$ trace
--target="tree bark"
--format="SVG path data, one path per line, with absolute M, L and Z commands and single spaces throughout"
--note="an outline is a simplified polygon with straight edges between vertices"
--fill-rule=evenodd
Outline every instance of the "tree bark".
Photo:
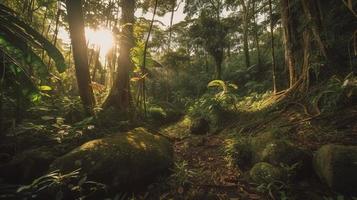
M 88 63 L 88 59 L 86 42 L 84 28 L 84 20 L 82 6 L 82 0 L 66 0 L 66 5 L 68 17 L 70 35 L 73 51 L 73 56 L 75 64 L 76 76 L 78 85 L 79 93 L 83 104 L 88 114 L 93 114 L 93 108 L 95 104 L 95 101 L 92 88 Z

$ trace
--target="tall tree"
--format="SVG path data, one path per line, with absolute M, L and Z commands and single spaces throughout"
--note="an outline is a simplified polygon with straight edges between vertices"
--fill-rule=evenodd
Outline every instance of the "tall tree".
M 288 67 L 289 73 L 289 82 L 290 88 L 294 85 L 297 79 L 296 71 L 295 66 L 295 56 L 294 56 L 296 48 L 295 46 L 296 44 L 295 39 L 296 35 L 294 27 L 296 22 L 294 15 L 290 14 L 292 13 L 291 8 L 290 1 L 288 0 L 282 0 L 280 1 L 281 9 L 281 18 L 283 29 L 284 40 L 285 54 L 285 61 Z
M 254 38 L 256 46 L 257 56 L 257 61 L 259 68 L 261 64 L 261 55 L 260 50 L 259 37 L 258 32 L 259 34 L 259 29 L 257 20 L 259 16 L 259 12 L 257 6 L 258 6 L 258 2 L 255 0 L 253 3 L 252 11 L 253 13 L 253 22 L 254 28 L 253 26 L 254 32 Z
M 222 79 L 222 64 L 224 56 L 224 49 L 227 45 L 226 37 L 228 33 L 228 29 L 225 24 L 224 24 L 216 18 L 213 18 L 207 15 L 209 14 L 204 11 L 196 21 L 195 24 L 190 27 L 190 34 L 198 44 L 202 45 L 207 52 L 212 56 L 215 62 L 215 70 L 214 79 Z
M 228 33 L 228 29 L 226 25 L 222 22 L 221 16 L 223 12 L 226 1 L 224 0 L 196 0 L 188 2 L 187 0 L 185 7 L 185 11 L 190 18 L 199 12 L 199 17 L 193 26 L 191 26 L 190 31 L 191 36 L 200 40 L 197 40 L 214 59 L 215 63 L 215 70 L 214 79 L 221 79 L 222 69 L 222 64 L 224 57 L 224 48 L 227 46 L 226 37 Z
M 88 63 L 88 59 L 86 42 L 84 28 L 84 20 L 82 6 L 82 0 L 66 0 L 66 6 L 68 17 L 69 29 L 73 51 L 73 56 L 75 64 L 76 75 L 80 97 L 85 108 L 88 113 L 92 113 L 95 102 L 93 91 L 91 85 L 91 81 Z
M 135 0 L 121 0 L 121 22 L 122 30 L 120 34 L 120 38 L 119 42 L 120 46 L 118 62 L 118 67 L 115 80 L 108 97 L 105 103 L 104 107 L 112 106 L 116 108 L 120 111 L 125 113 L 129 112 L 131 95 L 130 92 L 130 81 L 129 74 L 132 69 L 133 65 L 131 59 L 131 50 L 134 46 L 133 26 L 134 22 L 135 4 Z
M 273 1 L 269 0 L 268 3 L 269 3 L 269 7 L 270 23 L 270 30 L 271 44 L 271 48 L 272 66 L 272 71 L 273 89 L 273 90 L 274 95 L 277 91 L 276 80 L 276 65 L 275 56 L 274 39 L 274 32 L 273 19 L 272 2 Z
M 343 2 L 340 2 L 340 7 L 336 6 L 336 2 L 332 0 L 327 0 L 322 2 L 322 0 L 301 0 L 292 2 L 288 0 L 281 0 L 282 16 L 282 22 L 284 33 L 285 52 L 286 60 L 289 69 L 290 85 L 290 91 L 306 92 L 310 85 L 310 77 L 311 62 L 320 63 L 322 67 L 318 71 L 319 73 L 324 72 L 323 79 L 328 79 L 334 75 L 340 75 L 344 76 L 349 73 L 349 67 L 347 63 L 349 53 L 346 47 L 349 43 L 351 36 L 356 30 L 352 27 L 357 24 L 355 17 L 344 8 L 342 8 Z M 313 56 L 318 52 L 319 56 Z
M 240 2 L 242 9 L 242 15 L 243 33 L 243 48 L 245 59 L 245 63 L 247 68 L 250 67 L 250 62 L 249 43 L 249 24 L 251 12 L 251 0 L 240 0 Z

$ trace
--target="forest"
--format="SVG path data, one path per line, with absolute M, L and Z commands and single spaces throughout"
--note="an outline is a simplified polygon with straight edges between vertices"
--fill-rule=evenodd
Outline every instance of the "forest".
M 349 200 L 357 200 L 357 0 L 0 0 L 0 199 L 15 200 L 97 200 Z

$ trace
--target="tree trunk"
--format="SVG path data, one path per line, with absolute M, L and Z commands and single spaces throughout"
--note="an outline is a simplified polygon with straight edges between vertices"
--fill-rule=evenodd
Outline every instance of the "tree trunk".
M 1 54 L 0 67 L 0 139 L 3 135 L 4 137 L 3 130 L 3 116 L 4 118 L 3 111 L 3 86 L 5 75 L 5 56 L 1 51 L 0 56 Z
M 273 90 L 274 95 L 277 91 L 276 80 L 276 67 L 275 56 L 274 39 L 274 34 L 272 14 L 272 2 L 273 1 L 269 0 L 269 5 L 270 23 L 270 31 L 271 43 L 271 47 L 272 65 L 272 71 L 273 89 Z
M 248 35 L 249 27 L 248 28 L 249 22 L 249 10 L 248 8 L 249 4 L 249 0 L 247 4 L 245 1 L 246 0 L 241 0 L 241 4 L 243 12 L 243 52 L 244 50 L 246 68 L 249 68 L 250 66 L 250 60 L 249 47 L 249 43 L 248 39 L 249 39 Z
M 303 57 L 302 72 L 301 76 L 300 76 L 302 80 L 302 84 L 300 90 L 302 92 L 307 92 L 309 88 L 310 84 L 309 72 L 310 58 L 310 44 L 311 46 L 310 32 L 309 30 L 305 30 L 303 34 Z
M 122 0 L 121 4 L 122 10 L 122 15 L 121 19 L 122 29 L 120 40 L 119 42 L 120 46 L 117 71 L 114 83 L 109 95 L 103 107 L 108 107 L 112 106 L 124 113 L 128 113 L 130 108 L 130 97 L 131 99 L 130 90 L 129 73 L 132 69 L 133 65 L 131 59 L 130 52 L 134 45 L 133 26 L 134 20 L 135 4 L 135 0 Z
M 84 20 L 82 6 L 82 0 L 66 0 L 66 4 L 68 17 L 69 27 L 70 34 L 73 51 L 73 56 L 75 64 L 76 76 L 78 85 L 79 93 L 83 104 L 88 114 L 92 114 L 94 105 L 95 105 L 95 101 L 92 89 L 91 84 L 90 74 L 88 64 L 88 59 L 86 42 L 84 28 Z
M 222 55 L 215 55 L 214 59 L 215 61 L 216 66 L 215 71 L 215 79 L 217 80 L 221 80 L 222 76 L 221 73 L 222 75 L 222 66 L 223 56 L 223 52 Z M 220 54 L 219 52 L 218 54 Z
M 261 64 L 261 60 L 260 47 L 259 43 L 258 28 L 257 20 L 258 16 L 256 5 L 256 1 L 254 1 L 253 4 L 254 21 L 253 24 L 254 22 L 254 30 L 255 28 L 254 35 L 254 39 L 256 44 L 257 52 L 257 57 L 258 67 L 262 67 L 260 66 Z
M 172 28 L 174 16 L 176 4 L 176 0 L 174 0 L 172 4 L 172 8 L 171 13 L 170 22 L 169 35 L 168 48 L 168 52 L 172 51 L 171 50 L 171 46 L 172 32 Z
M 293 29 L 292 22 L 292 18 L 290 14 L 290 9 L 289 0 L 281 0 L 280 2 L 282 11 L 281 12 L 281 16 L 283 28 L 285 55 L 285 61 L 288 67 L 289 71 L 289 82 L 290 88 L 296 83 L 297 79 L 297 77 L 295 67 L 294 49 L 293 46 L 293 36 L 292 27 Z
M 171 47 L 172 33 L 172 29 L 174 16 L 176 4 L 176 0 L 173 0 L 172 3 L 172 7 L 170 20 L 169 35 L 168 47 L 167 52 L 171 52 Z M 166 100 L 168 103 L 169 99 L 170 92 L 169 77 L 169 70 L 167 65 L 166 67 L 165 73 L 166 77 L 166 83 L 165 90 Z
M 144 116 L 146 117 L 147 112 L 146 107 L 146 80 L 145 76 L 146 72 L 146 63 L 147 55 L 148 45 L 152 30 L 155 17 L 157 9 L 158 4 L 158 0 L 155 0 L 155 5 L 153 14 L 149 29 L 149 31 L 145 42 L 144 53 L 142 70 L 144 76 L 142 79 L 142 94 L 143 102 Z
M 98 48 L 96 54 L 94 62 L 94 67 L 92 73 L 92 81 L 98 82 L 96 80 L 96 74 L 98 70 L 98 68 L 99 68 L 101 64 L 99 60 L 100 58 L 100 48 Z
M 305 16 L 309 22 L 309 26 L 311 30 L 317 45 L 320 50 L 320 51 L 325 58 L 329 65 L 331 70 L 336 71 L 337 68 L 342 65 L 346 65 L 346 63 L 343 63 L 343 59 L 338 58 L 338 54 L 335 53 L 332 49 L 328 47 L 328 43 L 327 40 L 322 33 L 323 32 L 320 18 L 319 14 L 320 14 L 316 1 L 306 0 L 302 0 L 302 5 L 304 12 Z
M 243 51 L 244 49 L 245 60 L 246 68 L 249 68 L 250 66 L 250 55 L 249 51 L 248 34 L 248 21 L 247 17 L 244 17 L 243 28 Z

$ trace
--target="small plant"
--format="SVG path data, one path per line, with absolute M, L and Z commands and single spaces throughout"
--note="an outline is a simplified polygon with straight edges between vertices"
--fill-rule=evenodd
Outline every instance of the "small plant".
M 148 115 L 152 120 L 157 121 L 164 121 L 166 119 L 167 115 L 167 114 L 164 109 L 158 106 L 152 105 L 154 106 L 149 107 L 148 110 Z
M 263 183 L 258 186 L 257 189 L 260 192 L 269 194 L 269 195 L 272 199 L 276 199 L 275 197 L 279 196 L 281 197 L 277 199 L 287 199 L 285 190 L 287 186 L 284 182 L 276 180 L 274 180 L 268 183 Z
M 60 173 L 59 170 L 54 171 L 49 173 L 34 180 L 31 184 L 18 187 L 16 191 L 6 197 L 26 199 L 37 199 L 50 198 L 60 200 L 68 198 L 68 196 L 73 197 L 73 199 L 83 199 L 90 196 L 99 191 L 106 191 L 106 185 L 96 182 L 87 180 L 87 176 L 82 176 L 80 173 L 80 169 L 79 169 L 72 172 L 65 174 Z
M 182 161 L 180 162 L 176 162 L 174 167 L 173 169 L 173 173 L 171 176 L 172 180 L 176 183 L 173 184 L 176 185 L 180 187 L 182 187 L 192 183 L 190 179 L 191 179 L 195 176 L 196 172 L 195 171 L 188 168 L 188 164 L 187 161 Z
M 218 101 L 219 102 L 230 105 L 234 106 L 235 109 L 238 110 L 236 106 L 236 99 L 237 101 L 236 95 L 235 95 L 231 92 L 234 91 L 238 89 L 238 86 L 234 84 L 222 81 L 223 80 L 212 80 L 208 85 L 208 87 L 217 87 L 221 89 L 221 91 L 215 95 L 215 97 Z
M 348 99 L 353 95 L 354 95 L 357 87 L 357 78 L 351 74 L 350 74 L 343 80 L 338 79 L 337 77 L 333 77 L 329 80 L 328 81 L 326 85 L 311 98 L 311 101 L 315 109 L 318 113 L 322 113 L 334 111 L 340 107 L 341 107 L 341 103 Z

